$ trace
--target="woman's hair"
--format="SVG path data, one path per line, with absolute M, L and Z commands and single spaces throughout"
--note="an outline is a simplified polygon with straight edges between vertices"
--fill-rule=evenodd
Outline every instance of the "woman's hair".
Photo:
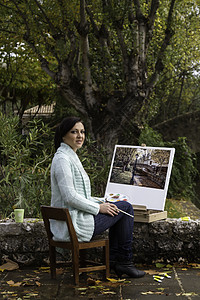
M 73 128 L 75 124 L 79 122 L 83 123 L 81 119 L 78 117 L 67 117 L 63 119 L 61 123 L 57 126 L 54 139 L 55 150 L 57 150 L 60 146 L 61 142 L 63 142 L 63 138 L 66 134 L 68 132 Z

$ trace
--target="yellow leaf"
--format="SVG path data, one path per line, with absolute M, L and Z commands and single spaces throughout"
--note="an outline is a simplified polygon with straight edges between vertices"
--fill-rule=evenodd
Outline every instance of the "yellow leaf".
M 96 284 L 101 283 L 101 281 L 100 280 L 96 280 Z
M 166 266 L 165 265 L 160 263 L 156 263 L 156 267 L 158 268 L 162 268 Z
M 149 292 L 141 292 L 142 295 L 155 294 L 151 291 L 147 291 Z
M 14 283 L 13 285 L 10 285 L 16 287 L 14 286 L 18 287 L 16 286 L 21 286 L 22 282 L 18 282 Z
M 89 288 L 77 288 L 77 290 L 82 291 L 84 291 L 88 289 Z
M 8 281 L 7 280 L 7 284 L 12 285 L 10 284 L 14 284 L 14 281 L 12 280 Z
M 112 295 L 116 294 L 116 292 L 108 291 L 102 291 L 102 294 L 114 294 Z
M 123 282 L 126 284 L 130 284 L 132 282 L 127 280 Z
M 109 282 L 116 283 L 123 282 L 126 280 L 124 279 L 118 279 L 118 280 L 111 278 L 107 278 L 107 280 L 111 281 Z

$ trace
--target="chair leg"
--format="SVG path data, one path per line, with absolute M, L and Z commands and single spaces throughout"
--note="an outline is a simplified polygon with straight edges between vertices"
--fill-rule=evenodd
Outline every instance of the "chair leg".
M 105 279 L 109 277 L 110 275 L 110 271 L 109 256 L 109 240 L 106 240 L 106 244 L 104 248 L 103 246 L 104 250 L 104 256 L 106 268 L 105 273 L 105 277 L 106 277 Z
M 79 249 L 75 248 L 73 248 L 72 253 L 72 257 L 73 269 L 74 281 L 75 285 L 79 285 Z
M 52 279 L 56 279 L 56 252 L 55 247 L 54 247 L 50 245 L 49 246 L 49 251 L 50 261 L 50 265 L 51 277 Z

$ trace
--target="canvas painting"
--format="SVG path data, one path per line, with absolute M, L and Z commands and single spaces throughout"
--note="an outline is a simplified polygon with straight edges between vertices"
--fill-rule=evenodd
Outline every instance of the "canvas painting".
M 165 203 L 171 172 L 175 149 L 173 148 L 145 147 L 120 145 L 116 145 L 114 151 L 108 180 L 105 195 L 108 200 L 112 202 L 123 200 L 136 205 L 145 205 L 147 209 L 164 210 Z

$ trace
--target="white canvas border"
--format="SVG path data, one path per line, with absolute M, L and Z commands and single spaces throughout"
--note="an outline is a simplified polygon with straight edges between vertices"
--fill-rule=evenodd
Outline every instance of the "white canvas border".
M 127 196 L 131 204 L 138 205 L 145 205 L 149 209 L 162 211 L 164 210 L 167 193 L 170 178 L 172 167 L 175 152 L 175 148 L 157 147 L 148 147 L 125 145 L 115 145 L 109 174 L 106 188 L 105 192 L 105 196 L 110 193 L 119 193 Z M 114 183 L 110 182 L 110 179 L 112 171 L 116 150 L 119 147 L 129 148 L 144 149 L 152 149 L 165 150 L 170 151 L 169 163 L 168 166 L 165 183 L 164 189 L 159 189 L 144 187 L 140 187 L 131 185 Z

